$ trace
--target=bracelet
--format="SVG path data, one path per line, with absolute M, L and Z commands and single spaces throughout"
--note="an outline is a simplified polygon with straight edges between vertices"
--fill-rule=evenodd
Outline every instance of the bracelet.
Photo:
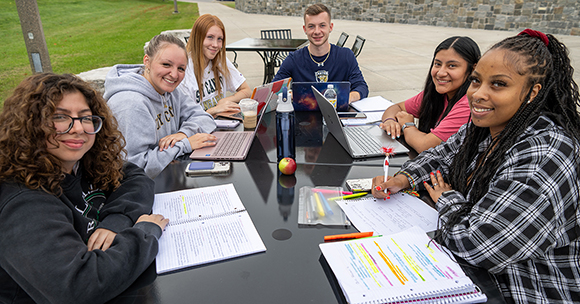
M 388 120 L 392 120 L 396 122 L 396 119 L 391 117 L 389 117 L 385 119 L 381 122 L 384 123 Z
M 414 180 L 410 174 L 402 170 L 400 170 L 393 175 L 395 176 L 399 174 L 399 173 L 404 175 L 406 176 L 408 180 L 410 180 L 412 188 L 411 191 L 415 191 L 416 185 Z
M 408 189 L 404 189 L 406 190 L 402 190 L 401 192 L 406 193 L 410 195 L 414 196 L 418 198 L 420 198 L 420 194 L 416 191 L 415 191 Z

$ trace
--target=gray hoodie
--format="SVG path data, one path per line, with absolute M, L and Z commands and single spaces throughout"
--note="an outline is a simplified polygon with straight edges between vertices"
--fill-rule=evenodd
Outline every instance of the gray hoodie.
M 210 133 L 215 130 L 216 125 L 211 115 L 207 114 L 198 104 L 188 96 L 177 89 L 170 93 L 159 94 L 148 81 L 142 75 L 144 65 L 132 65 L 120 64 L 114 66 L 106 76 L 104 98 L 108 100 L 108 104 L 117 120 L 121 131 L 125 137 L 128 161 L 132 162 L 143 168 L 149 177 L 154 178 L 174 159 L 184 154 L 193 152 L 191 146 L 187 138 L 176 143 L 174 147 L 159 152 L 158 144 L 160 139 L 168 135 L 182 132 L 189 137 L 197 133 Z

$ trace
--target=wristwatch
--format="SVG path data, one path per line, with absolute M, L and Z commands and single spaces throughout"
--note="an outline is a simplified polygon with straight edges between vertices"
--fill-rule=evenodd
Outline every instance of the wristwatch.
M 416 127 L 415 123 L 413 122 L 406 122 L 408 123 L 404 123 L 401 129 L 401 133 L 402 132 L 404 131 L 406 127 Z

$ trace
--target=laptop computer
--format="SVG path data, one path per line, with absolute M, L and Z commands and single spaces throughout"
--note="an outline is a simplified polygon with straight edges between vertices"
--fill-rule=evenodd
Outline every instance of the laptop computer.
M 272 99 L 270 98 L 266 98 L 265 103 L 259 111 L 259 117 L 255 128 L 251 131 L 216 131 L 212 133 L 217 139 L 216 145 L 211 147 L 206 147 L 194 150 L 190 155 L 190 159 L 209 160 L 244 160 L 247 156 L 251 145 L 257 131 L 260 126 L 263 117 L 266 111 L 268 105 Z
M 359 158 L 384 156 L 381 147 L 392 147 L 396 154 L 410 152 L 407 148 L 396 140 L 387 135 L 385 131 L 381 129 L 376 125 L 354 126 L 344 127 L 341 122 L 336 111 L 332 105 L 316 88 L 312 87 L 317 101 L 329 131 L 347 152 L 354 158 Z
M 319 111 L 319 106 L 315 98 L 312 87 L 316 88 L 320 92 L 324 92 L 329 84 L 333 84 L 335 90 L 337 94 L 337 111 L 348 111 L 349 105 L 350 82 L 292 82 L 292 97 L 294 109 L 296 111 Z
M 258 101 L 258 111 L 266 105 L 267 99 L 275 100 L 267 107 L 265 114 L 275 110 L 277 98 L 277 94 L 281 92 L 284 87 L 288 88 L 291 82 L 291 78 L 287 78 L 266 84 L 260 85 L 254 88 L 251 97 L 251 99 Z M 218 118 L 234 119 L 235 120 L 243 121 L 243 117 L 241 112 L 224 112 L 217 114 Z

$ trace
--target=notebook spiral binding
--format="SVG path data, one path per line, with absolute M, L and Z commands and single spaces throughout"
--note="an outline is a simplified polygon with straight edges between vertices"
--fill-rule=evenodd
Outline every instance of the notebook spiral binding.
M 481 291 L 477 285 L 468 284 L 454 288 L 448 288 L 431 292 L 420 292 L 415 294 L 404 296 L 398 296 L 390 298 L 380 299 L 375 301 L 363 302 L 359 304 L 403 304 L 413 302 L 413 303 L 432 304 L 447 304 L 459 302 L 463 302 L 467 300 L 476 298 Z

